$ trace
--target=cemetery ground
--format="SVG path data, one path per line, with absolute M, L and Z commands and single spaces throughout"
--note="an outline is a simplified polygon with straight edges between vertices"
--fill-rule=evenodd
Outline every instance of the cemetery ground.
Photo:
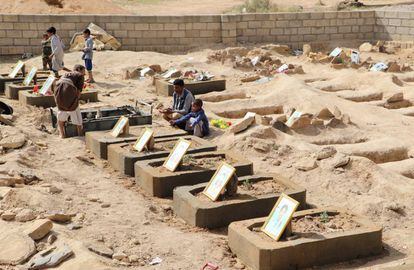
M 414 120 L 412 112 L 414 72 L 407 69 L 402 72 L 371 72 L 365 67 L 335 69 L 328 63 L 320 63 L 305 56 L 282 55 L 271 50 L 256 50 L 257 54 L 302 68 L 304 74 L 275 74 L 271 80 L 244 82 L 261 72 L 249 67 L 235 67 L 229 58 L 222 62 L 209 57 L 213 50 L 196 51 L 178 55 L 169 55 L 152 52 L 106 51 L 96 52 L 94 58 L 96 82 L 92 89 L 99 92 L 99 102 L 82 104 L 80 108 L 131 105 L 138 99 L 158 105 L 171 103 L 171 97 L 156 95 L 152 76 L 123 80 L 124 72 L 140 66 L 158 64 L 165 70 L 172 67 L 182 70 L 193 69 L 209 71 L 217 77 L 226 79 L 226 91 L 204 94 L 206 112 L 210 119 L 223 118 L 235 124 L 248 110 L 262 116 L 245 131 L 235 134 L 224 129 L 212 128 L 212 133 L 206 140 L 217 145 L 218 150 L 231 150 L 253 163 L 254 174 L 267 174 L 276 173 L 306 189 L 307 203 L 313 207 L 347 209 L 383 228 L 383 252 L 378 256 L 318 267 L 318 269 L 377 269 L 408 264 L 414 259 L 414 221 L 413 146 Z M 1 126 L 1 140 L 9 138 L 17 149 L 3 149 L 0 158 L 0 179 L 13 177 L 18 183 L 12 188 L 0 187 L 0 212 L 7 217 L 24 212 L 29 218 L 46 216 L 52 211 L 61 211 L 72 218 L 71 225 L 53 223 L 53 230 L 59 244 L 68 243 L 75 255 L 60 265 L 58 269 L 198 269 L 208 261 L 215 263 L 222 269 L 244 269 L 243 262 L 232 254 L 228 246 L 227 228 L 207 230 L 188 225 L 173 212 L 172 198 L 154 198 L 136 184 L 136 179 L 113 170 L 108 161 L 99 158 L 86 148 L 84 138 L 74 137 L 62 140 L 51 126 L 49 110 L 30 106 L 21 106 L 18 101 L 0 96 L 0 100 L 12 106 L 15 112 L 14 126 Z M 361 52 L 361 59 L 373 62 L 395 62 L 400 66 L 413 66 L 412 48 L 389 54 L 374 52 Z M 0 218 L 0 238 L 7 234 L 17 234 L 32 222 L 7 221 Z M 278 123 L 289 117 L 293 108 L 305 114 L 292 128 L 284 132 Z M 67 53 L 65 63 L 69 68 L 80 61 L 82 53 Z M 11 58 L 0 62 L 0 73 L 7 73 L 17 59 Z M 41 66 L 41 57 L 36 57 L 27 61 L 28 66 Z M 155 109 L 152 122 L 167 125 Z M 156 257 L 163 259 L 159 265 L 148 265 Z M 0 269 L 18 269 L 13 266 L 0 266 Z M 0 247 L 14 244 L 3 240 Z

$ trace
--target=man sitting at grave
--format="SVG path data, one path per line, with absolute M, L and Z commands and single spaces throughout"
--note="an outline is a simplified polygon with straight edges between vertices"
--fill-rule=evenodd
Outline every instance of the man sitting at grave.
M 181 79 L 176 79 L 173 83 L 174 88 L 173 99 L 173 103 L 172 108 L 170 108 L 159 110 L 159 112 L 163 114 L 163 118 L 168 121 L 179 119 L 181 117 L 190 113 L 191 109 L 191 105 L 194 100 L 192 93 L 184 87 L 184 81 Z
M 170 120 L 170 124 L 173 126 L 176 126 L 187 131 L 188 132 L 193 134 L 198 137 L 203 137 L 209 134 L 209 122 L 207 117 L 203 109 L 202 110 L 203 103 L 201 99 L 196 99 L 192 104 L 191 108 L 191 112 L 182 117 L 177 120 Z
M 79 106 L 79 100 L 84 83 L 85 67 L 81 65 L 75 65 L 74 70 L 75 71 L 64 74 L 58 82 L 57 81 L 56 90 L 54 94 L 58 110 L 57 117 L 60 134 L 62 138 L 66 137 L 64 125 L 70 116 L 71 123 L 77 126 L 78 137 L 83 135 L 82 118 Z

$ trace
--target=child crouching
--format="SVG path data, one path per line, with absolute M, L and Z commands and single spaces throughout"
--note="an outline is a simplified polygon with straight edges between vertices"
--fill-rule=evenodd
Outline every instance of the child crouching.
M 191 112 L 183 116 L 177 120 L 171 120 L 170 123 L 172 126 L 176 126 L 180 128 L 185 130 L 191 134 L 191 132 L 194 136 L 201 137 L 207 136 L 209 133 L 209 122 L 207 117 L 203 109 L 202 110 L 203 103 L 201 99 L 194 99 L 196 100 L 192 103 Z

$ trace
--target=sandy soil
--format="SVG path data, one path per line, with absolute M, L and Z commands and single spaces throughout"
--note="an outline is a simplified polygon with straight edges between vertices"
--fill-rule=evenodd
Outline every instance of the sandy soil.
M 217 144 L 220 149 L 232 149 L 254 162 L 256 173 L 279 173 L 307 189 L 307 198 L 312 205 L 323 207 L 328 206 L 345 208 L 364 216 L 384 228 L 383 238 L 385 251 L 382 256 L 326 267 L 319 269 L 378 269 L 390 265 L 398 265 L 414 258 L 413 216 L 414 208 L 412 174 L 403 173 L 413 156 L 414 118 L 367 102 L 355 102 L 339 97 L 337 92 L 325 90 L 351 89 L 355 92 L 370 90 L 388 95 L 403 91 L 405 99 L 414 102 L 412 90 L 414 72 L 398 73 L 373 73 L 363 69 L 332 69 L 328 64 L 313 64 L 303 57 L 272 55 L 285 62 L 303 66 L 305 75 L 277 75 L 267 83 L 241 83 L 240 79 L 251 72 L 234 69 L 231 63 L 209 62 L 206 58 L 210 51 L 206 50 L 183 55 L 168 55 L 150 52 L 96 52 L 94 61 L 97 81 L 94 88 L 100 92 L 100 102 L 81 105 L 87 107 L 133 104 L 135 99 L 146 99 L 167 105 L 171 99 L 155 96 L 151 78 L 140 80 L 122 80 L 123 70 L 145 64 L 159 64 L 165 69 L 171 67 L 207 70 L 219 77 L 227 78 L 227 93 L 245 91 L 247 98 L 204 103 L 210 119 L 228 110 L 235 111 L 248 107 L 281 106 L 286 108 L 293 107 L 303 112 L 315 114 L 326 106 L 333 111 L 335 105 L 344 113 L 349 114 L 352 124 L 318 129 L 310 128 L 284 133 L 268 126 L 256 125 L 237 135 L 215 129 L 207 139 Z M 51 210 L 62 210 L 75 214 L 75 221 L 83 225 L 81 229 L 73 231 L 62 225 L 55 225 L 59 243 L 68 243 L 77 255 L 61 265 L 58 269 L 122 269 L 126 266 L 88 251 L 86 247 L 89 243 L 100 244 L 139 258 L 130 269 L 199 269 L 207 260 L 216 263 L 223 269 L 233 269 L 238 260 L 231 255 L 228 249 L 225 230 L 205 231 L 188 226 L 170 210 L 171 200 L 150 198 L 134 184 L 134 179 L 121 175 L 110 168 L 106 162 L 94 157 L 85 147 L 84 138 L 72 138 L 62 141 L 51 127 L 48 110 L 19 106 L 17 102 L 0 98 L 15 108 L 16 126 L 11 129 L 26 136 L 27 142 L 22 149 L 8 151 L 0 156 L 0 172 L 7 174 L 34 174 L 41 181 L 18 188 L 13 188 L 10 195 L 0 201 L 0 210 L 30 208 L 40 215 Z M 316 161 L 313 154 L 327 145 L 332 145 L 340 152 L 351 156 L 351 162 L 341 170 L 331 168 L 332 158 Z M 392 55 L 373 53 L 362 53 L 363 58 L 370 56 L 376 61 L 394 60 L 413 66 L 412 51 L 408 50 Z M 5 232 L 23 227 L 27 224 L 0 220 L 0 231 Z M 66 54 L 65 61 L 69 67 L 81 61 L 81 53 Z M 0 62 L 0 72 L 7 72 L 14 60 Z M 317 167 L 306 171 L 299 169 L 303 163 L 315 162 Z M 158 256 L 164 259 L 160 266 L 149 266 L 149 261 Z M 60 194 L 50 194 L 47 190 L 51 184 L 63 190 Z M 392 80 L 393 74 L 406 80 L 401 87 L 396 84 Z M 28 65 L 41 66 L 41 59 L 37 57 L 28 61 Z M 163 123 L 159 115 L 155 115 L 153 120 Z M 269 145 L 268 151 L 263 151 L 263 144 Z M 43 124 L 51 134 L 41 130 Z M 6 133 L 3 125 L 0 133 Z
M 235 9 L 235 7 L 243 4 L 245 0 L 230 0 L 226 1 L 216 0 L 207 0 L 196 2 L 189 0 L 90 0 L 86 1 L 76 0 L 62 0 L 63 8 L 47 5 L 44 0 L 2 0 L 0 7 L 0 13 L 27 14 L 128 14 L 151 15 L 179 15 L 210 14 L 225 13 Z M 312 11 L 334 10 L 341 0 L 293 0 L 289 1 L 277 0 L 272 0 L 271 3 L 277 5 L 280 11 L 298 10 L 297 7 L 301 7 L 306 11 L 314 10 Z M 370 7 L 376 7 L 390 4 L 393 9 L 395 9 L 394 5 L 409 4 L 398 8 L 404 9 L 412 8 L 412 1 L 404 0 L 364 0 L 363 3 Z

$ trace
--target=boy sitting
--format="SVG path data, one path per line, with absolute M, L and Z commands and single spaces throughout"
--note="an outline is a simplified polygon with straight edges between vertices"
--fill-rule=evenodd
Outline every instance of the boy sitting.
M 192 104 L 191 108 L 191 112 L 183 116 L 177 120 L 171 120 L 170 123 L 173 126 L 177 126 L 182 129 L 186 130 L 188 132 L 193 134 L 198 137 L 203 137 L 209 134 L 209 122 L 205 113 L 203 109 L 202 110 L 203 103 L 201 99 L 196 99 Z

